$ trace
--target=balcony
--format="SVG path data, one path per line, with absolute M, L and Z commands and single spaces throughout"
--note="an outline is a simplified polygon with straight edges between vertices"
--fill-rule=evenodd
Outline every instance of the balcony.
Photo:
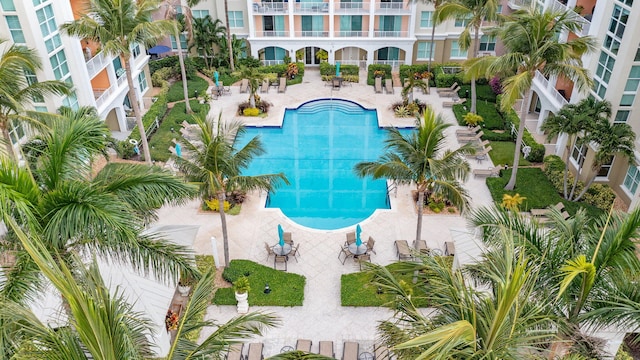
M 296 37 L 327 37 L 329 36 L 327 31 L 296 31 L 295 34 Z
M 276 15 L 288 12 L 288 2 L 266 2 L 264 1 L 260 3 L 254 1 L 252 8 L 254 14 L 268 15 L 272 14 L 276 14 Z
M 399 37 L 407 37 L 408 35 L 408 31 L 374 31 L 374 37 L 378 38 Z
M 568 102 L 558 91 L 555 87 L 550 84 L 549 80 L 545 78 L 543 74 L 538 71 L 536 71 L 534 78 L 534 83 L 538 82 L 538 88 L 544 92 L 544 95 L 548 97 L 557 102 L 558 108 L 559 109 L 568 104 Z
M 531 0 L 509 0 L 508 3 L 509 8 L 513 10 L 517 10 L 522 8 L 529 7 L 531 4 Z
M 358 2 L 340 2 L 334 4 L 334 12 L 337 14 L 369 14 L 369 7 L 370 3 Z
M 86 61 L 86 66 L 89 74 L 89 78 L 92 78 L 101 71 L 111 62 L 112 58 L 111 56 L 105 56 L 105 52 L 100 52 L 92 58 Z
M 411 14 L 411 10 L 408 1 L 406 6 L 404 2 L 387 2 L 378 1 L 376 4 L 376 14 Z
M 324 13 L 329 14 L 329 2 L 309 2 L 301 3 L 295 2 L 294 12 L 297 14 L 311 14 Z
M 255 34 L 256 37 L 289 37 L 289 31 L 283 30 L 278 30 L 276 31 L 256 31 Z
M 582 25 L 581 31 L 575 34 L 580 36 L 584 36 L 588 35 L 591 22 L 574 11 L 561 2 L 557 0 L 551 0 L 548 8 L 554 11 L 568 11 L 576 17 L 576 18 Z
M 368 32 L 366 31 L 337 31 L 335 34 L 336 37 L 356 37 L 360 38 L 363 37 L 368 37 Z
M 96 99 L 96 107 L 100 110 L 102 106 L 106 105 L 113 95 L 117 93 L 127 82 L 126 76 L 122 76 L 118 78 L 116 84 L 112 85 L 107 89 L 94 89 L 94 95 Z

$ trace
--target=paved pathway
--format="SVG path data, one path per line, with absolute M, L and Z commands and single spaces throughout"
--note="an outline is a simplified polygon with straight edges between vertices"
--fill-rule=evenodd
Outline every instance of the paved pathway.
M 280 210 L 264 208 L 265 194 L 252 193 L 248 198 L 239 216 L 228 216 L 231 259 L 249 259 L 271 267 L 273 262 L 266 262 L 264 242 L 274 243 L 277 238 L 277 224 L 282 224 L 286 231 L 292 231 L 295 242 L 300 244 L 300 262 L 290 261 L 288 271 L 306 276 L 307 280 L 304 305 L 300 307 L 251 307 L 251 309 L 273 312 L 282 318 L 282 326 L 267 332 L 262 340 L 265 344 L 264 355 L 269 356 L 277 354 L 284 345 L 295 345 L 296 338 L 307 338 L 313 341 L 312 351 L 317 352 L 319 340 L 334 340 L 336 357 L 341 357 L 343 341 L 354 340 L 360 343 L 362 351 L 372 351 L 378 321 L 389 318 L 393 313 L 384 308 L 353 308 L 340 306 L 340 278 L 342 274 L 358 271 L 357 265 L 349 259 L 344 266 L 337 258 L 338 252 L 345 239 L 345 233 L 353 229 L 328 231 L 305 228 L 287 219 Z M 400 88 L 393 95 L 375 94 L 372 86 L 365 85 L 365 72 L 360 73 L 361 83 L 335 91 L 324 85 L 317 70 L 306 69 L 303 84 L 290 86 L 283 95 L 273 89 L 267 94 L 259 94 L 264 99 L 273 103 L 272 111 L 267 118 L 241 118 L 248 125 L 281 125 L 285 107 L 296 107 L 309 100 L 319 98 L 345 98 L 378 110 L 380 126 L 398 125 L 405 126 L 413 124 L 414 119 L 395 119 L 389 105 L 400 100 Z M 401 186 L 391 198 L 392 208 L 388 210 L 378 210 L 368 219 L 361 223 L 364 237 L 373 236 L 376 240 L 376 254 L 372 256 L 372 262 L 386 264 L 395 261 L 394 239 L 414 239 L 417 219 L 409 187 Z M 158 224 L 188 224 L 201 225 L 194 247 L 197 253 L 209 254 L 213 253 L 211 237 L 222 239 L 219 215 L 199 212 L 198 200 L 179 207 L 164 207 L 159 213 Z M 427 240 L 428 246 L 443 249 L 444 242 L 451 240 L 450 228 L 465 228 L 466 222 L 461 216 L 447 215 L 424 215 L 422 238 Z M 238 87 L 232 87 L 232 94 L 212 101 L 210 115 L 217 117 L 220 112 L 225 120 L 235 119 L 236 104 L 247 99 L 247 94 L 238 94 Z M 465 184 L 472 197 L 472 207 L 490 204 L 491 198 L 483 179 L 471 178 Z M 435 110 L 444 114 L 448 122 L 455 123 L 452 111 L 441 107 L 442 100 L 433 90 L 429 96 L 416 92 L 415 97 L 432 105 Z M 223 323 L 237 314 L 234 306 L 209 306 L 206 317 Z M 447 130 L 449 148 L 458 147 L 454 134 L 456 125 Z M 472 168 L 492 166 L 490 159 L 480 163 L 470 159 Z M 222 241 L 216 241 L 216 251 L 222 257 Z

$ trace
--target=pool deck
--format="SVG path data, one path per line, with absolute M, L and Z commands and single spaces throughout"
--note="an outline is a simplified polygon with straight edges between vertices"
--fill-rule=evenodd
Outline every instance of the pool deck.
M 336 357 L 341 357 L 343 341 L 358 341 L 361 351 L 373 352 L 377 322 L 392 317 L 392 312 L 383 308 L 364 308 L 342 307 L 340 303 L 340 275 L 359 271 L 358 265 L 349 259 L 344 265 L 338 260 L 339 250 L 345 240 L 345 234 L 354 228 L 328 231 L 305 228 L 287 219 L 280 210 L 264 208 L 265 194 L 256 192 L 249 195 L 239 216 L 227 216 L 231 259 L 247 259 L 273 267 L 273 257 L 267 263 L 264 242 L 274 244 L 277 240 L 277 225 L 281 223 L 285 231 L 292 232 L 294 241 L 300 244 L 300 262 L 290 259 L 287 271 L 303 275 L 307 278 L 304 304 L 300 307 L 250 307 L 251 312 L 258 310 L 276 313 L 282 321 L 281 326 L 267 331 L 263 337 L 252 341 L 263 341 L 265 358 L 277 354 L 284 345 L 294 346 L 297 338 L 313 340 L 312 351 L 318 352 L 318 341 L 333 340 Z M 366 73 L 360 72 L 361 83 L 335 90 L 324 85 L 317 69 L 306 69 L 303 84 L 289 86 L 285 93 L 278 93 L 276 88 L 270 88 L 268 93 L 258 95 L 273 104 L 272 110 L 267 118 L 247 118 L 235 116 L 236 104 L 247 99 L 248 94 L 239 94 L 237 85 L 231 87 L 232 94 L 213 100 L 210 115 L 217 117 L 221 112 L 224 120 L 238 118 L 248 125 L 265 126 L 281 126 L 285 107 L 294 108 L 309 100 L 321 98 L 341 98 L 357 102 L 366 108 L 377 108 L 380 126 L 411 126 L 415 120 L 395 118 L 390 107 L 393 102 L 401 101 L 400 88 L 395 88 L 395 94 L 375 93 L 373 87 L 364 84 Z M 385 265 L 395 261 L 394 239 L 407 239 L 410 245 L 415 236 L 417 216 L 411 197 L 411 187 L 401 186 L 390 195 L 392 208 L 388 210 L 379 210 L 361 224 L 363 238 L 374 237 L 376 241 L 372 262 Z M 201 226 L 194 245 L 195 252 L 202 254 L 218 254 L 218 258 L 223 261 L 222 234 L 219 215 L 200 212 L 198 201 L 194 200 L 183 206 L 161 208 L 157 225 L 178 224 Z M 422 235 L 429 247 L 444 249 L 444 241 L 452 241 L 450 229 L 465 229 L 466 221 L 460 215 L 424 215 Z M 414 97 L 428 103 L 453 126 L 447 130 L 447 146 L 453 149 L 458 147 L 454 132 L 457 127 L 451 108 L 443 108 L 441 103 L 452 99 L 442 98 L 433 90 L 429 96 L 415 91 Z M 474 178 L 471 174 L 465 185 L 472 199 L 472 207 L 490 205 L 492 200 L 483 178 Z M 235 306 L 209 306 L 206 317 L 222 323 L 237 315 Z M 493 165 L 490 159 L 479 162 L 471 158 L 469 162 L 472 168 L 487 168 Z M 253 285 L 253 291 L 261 291 L 262 284 Z M 214 252 L 211 237 L 218 238 Z M 213 331 L 207 328 L 202 335 L 208 335 Z M 474 250 L 457 248 L 457 252 Z

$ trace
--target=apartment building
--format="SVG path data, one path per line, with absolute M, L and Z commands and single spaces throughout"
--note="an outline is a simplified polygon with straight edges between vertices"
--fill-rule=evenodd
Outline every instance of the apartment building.
M 16 44 L 25 45 L 36 50 L 42 62 L 42 70 L 34 74 L 27 74 L 28 80 L 32 82 L 56 79 L 67 82 L 73 86 L 73 92 L 70 96 L 34 99 L 33 108 L 37 110 L 53 112 L 62 105 L 74 108 L 81 106 L 94 106 L 112 131 L 128 131 L 136 122 L 129 111 L 128 86 L 120 58 L 106 55 L 100 51 L 100 45 L 93 42 L 66 36 L 59 31 L 59 25 L 76 19 L 83 11 L 86 0 L 0 0 L 0 36 Z M 149 58 L 141 44 L 133 49 L 134 55 L 132 62 L 133 77 L 140 100 L 151 86 L 147 65 Z M 21 124 L 16 124 L 12 131 L 14 146 L 25 136 Z

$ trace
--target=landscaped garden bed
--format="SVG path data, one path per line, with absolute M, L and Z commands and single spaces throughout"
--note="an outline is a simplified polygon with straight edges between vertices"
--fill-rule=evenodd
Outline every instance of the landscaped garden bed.
M 188 80 L 187 84 L 188 90 L 188 95 L 190 99 L 196 97 L 196 90 L 200 98 L 205 94 L 208 87 L 207 81 L 199 77 L 194 77 L 196 78 Z M 183 85 L 182 81 L 178 81 L 171 85 L 168 92 L 167 97 L 168 102 L 184 101 Z
M 278 270 L 247 260 L 232 260 L 227 268 L 223 271 L 223 278 L 231 283 L 242 276 L 246 276 L 249 280 L 250 288 L 248 300 L 250 306 L 302 306 L 304 298 L 304 291 L 306 279 L 304 276 Z M 236 301 L 233 288 L 220 288 L 216 292 L 212 302 L 217 305 L 235 305 Z M 263 290 L 268 283 L 271 292 L 265 294 Z

